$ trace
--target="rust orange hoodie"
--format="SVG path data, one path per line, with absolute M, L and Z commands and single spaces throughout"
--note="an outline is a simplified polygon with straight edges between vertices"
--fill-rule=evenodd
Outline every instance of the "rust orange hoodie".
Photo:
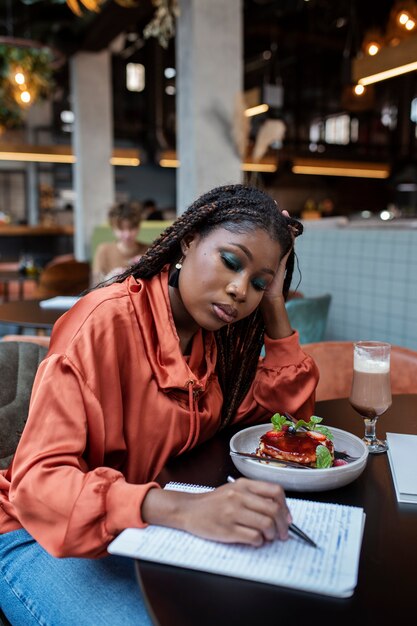
M 166 269 L 149 281 L 128 280 L 90 293 L 59 319 L 54 328 L 48 357 L 42 362 L 35 379 L 27 424 L 11 466 L 0 474 L 0 534 L 23 526 L 47 551 L 56 556 L 103 556 L 109 542 L 126 527 L 142 527 L 141 504 L 148 490 L 158 485 L 152 482 L 170 457 L 177 455 L 214 435 L 220 424 L 222 396 L 216 373 L 216 346 L 213 334 L 199 331 L 195 337 L 190 357 L 181 354 L 168 296 L 168 273 Z M 266 356 L 260 363 L 256 377 L 234 420 L 247 424 L 262 421 L 277 411 L 288 411 L 309 418 L 314 409 L 314 392 L 318 378 L 317 367 L 298 345 L 298 334 L 285 338 L 273 341 L 265 337 Z

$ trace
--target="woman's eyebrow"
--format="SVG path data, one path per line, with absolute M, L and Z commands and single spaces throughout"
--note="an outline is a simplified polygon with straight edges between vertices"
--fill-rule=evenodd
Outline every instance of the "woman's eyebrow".
M 242 251 L 251 261 L 253 260 L 253 256 L 249 249 L 245 246 L 241 244 L 232 242 L 228 242 L 230 243 L 230 245 L 237 247 L 242 250 Z M 268 268 L 262 268 L 260 271 L 264 273 L 267 273 L 272 275 L 274 277 L 275 273 L 272 269 Z

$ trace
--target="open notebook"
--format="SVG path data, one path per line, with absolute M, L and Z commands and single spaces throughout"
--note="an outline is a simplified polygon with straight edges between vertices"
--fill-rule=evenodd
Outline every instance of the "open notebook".
M 362 508 L 287 498 L 294 522 L 318 544 L 318 548 L 312 547 L 294 536 L 285 542 L 275 541 L 256 548 L 235 544 L 228 544 L 202 539 L 186 532 L 160 526 L 150 526 L 144 529 L 126 529 L 107 547 L 110 553 L 166 564 L 261 582 L 338 597 L 348 597 L 352 595 L 357 584 L 358 568 L 365 516 Z M 206 491 L 211 488 L 169 482 L 165 489 L 198 492 Z

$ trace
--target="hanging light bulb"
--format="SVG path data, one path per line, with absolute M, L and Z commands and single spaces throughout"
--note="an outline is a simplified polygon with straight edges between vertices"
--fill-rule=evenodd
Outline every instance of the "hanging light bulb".
M 358 84 L 354 86 L 353 90 L 355 94 L 355 95 L 360 96 L 364 94 L 366 89 L 365 89 L 364 85 L 360 84 Z
M 400 26 L 405 27 L 410 18 L 410 14 L 406 11 L 400 11 L 397 16 L 397 21 Z
M 25 78 L 24 74 L 20 71 L 16 71 L 14 78 L 15 82 L 19 85 L 23 85 L 25 82 Z
M 27 90 L 25 90 L 21 92 L 20 97 L 22 103 L 25 104 L 29 104 L 31 100 L 31 95 L 29 91 Z
M 375 56 L 379 52 L 383 45 L 383 37 L 382 33 L 380 29 L 373 28 L 368 30 L 365 34 L 362 45 L 362 49 L 365 54 L 369 56 Z

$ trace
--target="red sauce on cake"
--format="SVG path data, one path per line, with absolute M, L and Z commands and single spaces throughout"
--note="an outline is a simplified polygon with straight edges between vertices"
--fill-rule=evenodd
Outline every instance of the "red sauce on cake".
M 275 431 L 271 430 L 260 437 L 260 445 L 257 451 L 258 456 L 269 456 L 280 459 L 286 460 L 290 460 L 307 465 L 313 465 L 316 461 L 316 449 L 318 445 L 324 445 L 328 448 L 332 455 L 334 450 L 332 442 L 323 435 L 317 433 L 307 432 L 298 432 L 294 434 L 289 434 L 283 431 Z

